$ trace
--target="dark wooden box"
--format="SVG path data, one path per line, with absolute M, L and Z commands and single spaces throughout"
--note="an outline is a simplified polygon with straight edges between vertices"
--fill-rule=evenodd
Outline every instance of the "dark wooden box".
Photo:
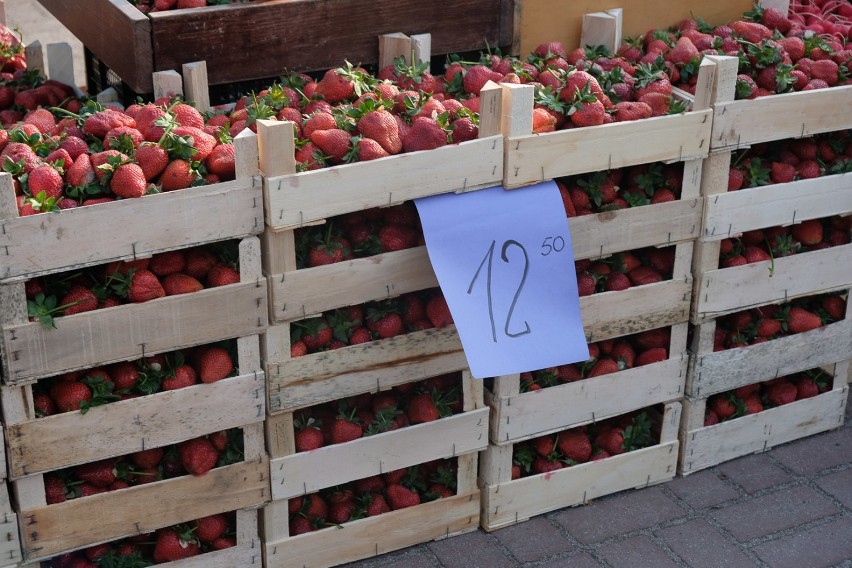
M 183 63 L 206 60 L 209 82 L 213 85 L 277 76 L 287 69 L 310 71 L 339 66 L 346 59 L 354 63 L 371 64 L 378 61 L 378 35 L 397 32 L 408 34 L 432 33 L 432 54 L 443 54 L 483 49 L 487 46 L 510 46 L 513 39 L 514 0 L 482 0 L 377 2 L 364 0 L 258 0 L 247 3 L 144 14 L 126 0 L 87 0 L 81 3 L 62 0 L 38 0 L 41 4 L 75 35 L 101 61 L 137 93 L 149 93 L 153 90 L 151 73 L 155 71 L 178 70 Z

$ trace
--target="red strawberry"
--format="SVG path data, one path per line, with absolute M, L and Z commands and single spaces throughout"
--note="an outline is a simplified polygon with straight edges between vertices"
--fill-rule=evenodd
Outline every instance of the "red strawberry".
M 131 277 L 127 297 L 131 302 L 138 303 L 144 302 L 165 296 L 165 291 L 160 282 L 154 274 L 146 269 L 137 269 Z
M 63 315 L 66 316 L 98 309 L 98 300 L 94 293 L 88 288 L 78 285 L 73 285 L 60 302 L 60 306 L 65 306 L 63 310 Z
M 129 457 L 136 467 L 143 469 L 155 468 L 159 465 L 163 458 L 165 451 L 162 447 L 157 448 L 153 448 L 146 450 L 142 450 L 129 455 Z
M 363 437 L 363 430 L 360 424 L 353 421 L 349 416 L 340 415 L 332 422 L 331 429 L 330 442 L 333 444 L 343 443 Z
M 182 443 L 178 445 L 181 463 L 188 473 L 197 476 L 203 475 L 213 468 L 216 464 L 218 460 L 218 453 L 212 443 L 207 439 L 202 437 L 190 440 Z
M 760 396 L 756 394 L 752 394 L 754 395 L 749 396 L 744 399 L 745 410 L 745 414 L 754 414 L 760 412 L 764 409 Z
M 192 536 L 191 532 L 185 531 L 181 532 L 178 528 L 171 527 L 158 531 L 157 538 L 153 554 L 154 562 L 161 563 L 176 561 L 195 556 L 201 554 L 201 549 L 198 543 Z
M 588 461 L 591 456 L 592 450 L 592 446 L 587 434 L 575 429 L 560 432 L 557 436 L 557 448 L 564 457 L 578 463 L 582 463 Z
M 183 388 L 197 384 L 197 377 L 195 371 L 189 365 L 181 365 L 174 369 L 172 373 L 162 380 L 162 390 L 166 391 Z
M 746 246 L 743 252 L 743 255 L 748 263 L 762 262 L 771 260 L 771 256 L 763 248 L 756 246 Z
M 623 449 L 624 440 L 623 431 L 618 428 L 610 428 L 599 432 L 595 440 L 595 444 L 603 450 L 610 456 L 618 455 L 624 453 L 624 447 Z
M 622 370 L 622 369 L 618 362 L 611 358 L 601 358 L 596 362 L 587 375 L 590 378 L 604 375 L 618 372 Z
M 612 272 L 605 277 L 605 289 L 608 291 L 622 291 L 632 287 L 630 280 L 626 274 L 619 272 Z
M 720 420 L 724 420 L 734 415 L 737 410 L 735 405 L 725 396 L 719 395 L 720 396 L 710 397 L 709 404 L 710 409 Z
M 638 356 L 636 362 L 636 366 L 640 366 L 665 361 L 668 357 L 667 349 L 663 347 L 656 347 L 641 352 Z
M 447 133 L 437 121 L 431 118 L 420 118 L 414 122 L 409 130 L 403 135 L 403 147 L 404 151 L 409 152 L 424 150 L 430 150 L 447 145 L 448 141 L 447 137 Z
M 798 391 L 796 386 L 787 380 L 783 380 L 768 386 L 766 390 L 766 395 L 768 402 L 774 406 L 778 406 L 790 403 L 795 401 L 797 396 Z
M 401 316 L 393 312 L 373 317 L 368 315 L 368 328 L 376 334 L 381 339 L 393 337 L 404 332 L 404 327 Z
M 431 394 L 427 393 L 421 393 L 413 396 L 409 401 L 407 409 L 407 414 L 410 422 L 416 424 L 428 422 L 440 419 L 441 414 L 437 407 Z
M 162 285 L 166 296 L 170 296 L 197 292 L 205 288 L 197 279 L 186 274 L 180 273 L 173 273 L 163 278 Z
M 391 252 L 411 248 L 417 244 L 418 235 L 417 231 L 410 227 L 393 224 L 382 227 L 379 231 L 378 236 L 382 252 Z
M 628 276 L 631 282 L 636 286 L 640 286 L 659 282 L 663 279 L 661 274 L 649 266 L 639 266 L 629 272 Z
M 236 161 L 234 144 L 227 143 L 225 144 L 220 144 L 214 147 L 206 159 L 206 167 L 209 172 L 218 175 L 221 179 L 227 180 L 235 178 L 235 159 Z
M 797 393 L 796 400 L 814 397 L 821 393 L 816 382 L 811 377 L 804 377 L 796 382 Z
M 385 151 L 389 154 L 398 154 L 402 149 L 402 140 L 400 139 L 398 126 L 396 121 L 391 113 L 382 109 L 366 113 L 358 122 L 357 129 L 362 135 L 378 142 Z
M 142 169 L 139 165 L 133 163 L 121 164 L 116 168 L 110 181 L 110 188 L 116 196 L 123 198 L 137 198 L 143 196 L 147 188 L 147 184 L 145 175 Z
M 199 377 L 203 383 L 212 383 L 228 377 L 234 370 L 233 360 L 227 350 L 221 347 L 213 346 L 202 350 L 198 356 L 197 367 Z
M 217 259 L 213 253 L 207 249 L 202 247 L 195 247 L 184 251 L 185 266 L 181 271 L 200 280 L 205 278 L 210 269 L 217 263 Z
M 189 138 L 193 147 L 195 148 L 196 152 L 192 157 L 193 160 L 202 161 L 208 157 L 217 143 L 216 138 L 198 127 L 186 126 L 181 126 L 174 129 L 173 133 L 178 136 Z
M 37 196 L 43 191 L 48 198 L 52 197 L 57 199 L 61 196 L 63 184 L 62 176 L 51 165 L 40 165 L 30 171 L 28 179 L 28 183 L 31 195 Z
M 324 444 L 324 438 L 320 429 L 316 426 L 317 422 L 310 418 L 303 420 L 297 419 L 298 424 L 296 425 L 295 438 L 295 447 L 297 452 L 301 452 L 308 451 L 322 447 Z
M 479 95 L 482 89 L 489 80 L 496 83 L 502 80 L 502 74 L 491 69 L 483 65 L 474 65 L 468 69 L 463 78 L 463 86 L 466 93 L 474 95 Z
M 143 143 L 136 150 L 134 159 L 142 171 L 146 181 L 151 181 L 164 171 L 169 162 L 167 152 L 157 144 Z
M 197 174 L 192 171 L 188 162 L 181 159 L 177 159 L 170 162 L 160 176 L 159 181 L 164 192 L 183 189 L 190 187 L 194 181 L 198 178 Z
M 388 502 L 393 510 L 396 510 L 413 506 L 420 504 L 421 500 L 417 492 L 410 489 L 400 484 L 391 484 L 386 487 L 385 492 Z
M 797 172 L 795 167 L 791 164 L 782 162 L 772 162 L 770 169 L 770 176 L 774 184 L 775 183 L 788 183 L 794 180 Z
M 225 514 L 215 514 L 210 516 L 201 518 L 196 521 L 196 530 L 195 535 L 200 541 L 204 542 L 211 543 L 222 536 L 227 532 L 229 525 Z
M 391 509 L 383 495 L 377 493 L 373 494 L 367 493 L 369 500 L 366 509 L 367 516 L 371 517 L 391 511 Z
M 60 412 L 67 412 L 80 409 L 82 404 L 91 400 L 92 396 L 91 390 L 85 383 L 73 381 L 71 382 L 59 382 L 54 384 L 50 390 L 50 395 Z
M 207 274 L 207 283 L 208 287 L 216 287 L 239 283 L 240 281 L 240 273 L 235 269 L 222 263 L 218 263 L 211 267 Z
M 107 459 L 80 465 L 73 468 L 74 474 L 81 480 L 98 487 L 107 487 L 116 481 L 115 466 L 115 461 L 111 459 Z
M 822 327 L 822 323 L 821 319 L 818 315 L 803 308 L 797 307 L 791 307 L 787 316 L 787 328 L 790 333 L 801 333 Z
M 429 300 L 426 306 L 426 315 L 427 317 L 434 327 L 439 328 L 447 327 L 453 323 L 453 319 L 449 309 L 448 305 L 444 296 L 435 296 Z
M 791 230 L 792 237 L 801 243 L 809 246 L 816 245 L 822 242 L 824 236 L 822 224 L 817 218 L 812 220 L 808 220 L 793 226 Z
M 368 161 L 388 157 L 390 154 L 377 142 L 370 138 L 355 137 L 352 140 L 357 151 L 357 161 Z
M 88 154 L 81 154 L 69 167 L 66 163 L 67 168 L 65 174 L 65 178 L 68 184 L 74 187 L 80 187 L 85 186 L 95 181 L 96 177 L 95 171 Z
M 330 103 L 335 103 L 343 101 L 352 97 L 355 95 L 355 84 L 347 70 L 343 68 L 337 68 L 328 70 L 317 84 L 315 93 Z
M 310 134 L 310 139 L 320 150 L 334 159 L 338 163 L 343 163 L 351 148 L 351 137 L 349 133 L 339 128 L 320 130 L 315 131 Z

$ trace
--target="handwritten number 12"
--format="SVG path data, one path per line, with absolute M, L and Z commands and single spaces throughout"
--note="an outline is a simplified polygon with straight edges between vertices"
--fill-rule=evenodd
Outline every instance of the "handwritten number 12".
M 524 256 L 524 266 L 520 282 L 516 290 L 511 304 L 507 313 L 503 331 L 507 337 L 513 338 L 532 333 L 528 322 L 524 321 L 525 330 L 512 334 L 509 329 L 513 313 L 529 272 L 529 259 L 526 249 L 517 241 L 510 239 L 504 242 L 501 249 L 501 258 L 504 262 L 509 263 L 507 251 L 512 246 L 519 248 Z M 488 309 L 493 342 L 497 342 L 497 336 L 493 304 L 492 279 L 493 262 L 496 240 L 492 240 L 490 247 L 477 269 L 466 293 L 472 294 L 474 286 L 483 268 L 487 263 L 486 288 Z

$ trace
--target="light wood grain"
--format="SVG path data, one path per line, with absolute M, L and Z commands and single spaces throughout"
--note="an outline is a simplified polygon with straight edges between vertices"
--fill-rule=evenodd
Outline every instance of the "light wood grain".
M 196 62 L 186 63 L 182 65 L 182 71 L 186 100 L 191 102 L 200 112 L 207 112 L 210 108 L 209 85 L 208 86 L 207 68 L 205 60 Z

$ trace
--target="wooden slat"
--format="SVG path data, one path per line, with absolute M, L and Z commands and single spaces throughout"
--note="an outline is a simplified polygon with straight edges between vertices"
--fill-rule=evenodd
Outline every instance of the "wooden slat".
M 56 318 L 56 329 L 46 329 L 36 322 L 5 326 L 3 330 L 4 352 L 4 379 L 7 384 L 15 384 L 34 379 L 101 364 L 133 359 L 149 354 L 263 332 L 267 324 L 266 281 L 262 278 L 252 282 L 246 282 L 204 290 L 190 294 L 162 298 L 141 304 L 131 304 Z
M 614 292 L 603 292 L 580 298 L 580 304 L 586 338 L 588 342 L 601 341 L 605 339 L 627 335 L 651 329 L 673 325 L 687 321 L 691 296 L 692 282 L 688 279 L 675 281 L 671 280 Z
M 18 562 L 22 560 L 18 528 L 18 521 L 10 501 L 8 487 L 5 482 L 0 482 L 0 566 L 18 566 Z
M 703 241 L 720 240 L 751 230 L 795 223 L 810 219 L 815 219 L 852 212 L 852 173 L 753 188 L 707 196 Z
M 705 398 L 717 393 L 724 392 L 746 385 L 842 361 L 852 355 L 852 318 L 803 333 L 793 335 L 750 346 L 716 352 L 697 356 L 687 388 L 688 396 Z
M 152 91 L 151 75 L 154 70 L 154 60 L 151 39 L 151 26 L 148 18 L 125 0 L 87 0 L 85 7 L 62 0 L 38 0 L 42 5 L 67 28 L 102 61 L 138 93 L 147 93 Z M 92 25 L 93 18 L 97 20 L 98 26 Z
M 298 453 L 271 461 L 271 483 L 273 500 L 290 498 L 354 480 L 372 476 L 430 461 L 483 450 L 488 444 L 488 408 L 482 408 L 435 421 L 363 438 L 346 443 L 327 446 L 312 451 Z M 335 464 L 347 464 L 336 468 Z
M 708 271 L 700 276 L 693 316 L 694 323 L 709 318 L 755 306 L 791 300 L 797 297 L 847 288 L 852 284 L 852 245 L 847 244 L 826 249 L 777 258 L 773 260 Z
M 509 444 L 558 431 L 594 422 L 656 404 L 673 401 L 682 397 L 686 374 L 687 358 L 684 354 L 662 362 L 626 370 L 599 377 L 564 384 L 505 398 L 492 397 L 489 403 L 492 407 L 492 422 L 491 437 L 494 444 Z
M 438 282 L 433 270 L 425 246 L 411 249 L 386 253 L 370 257 L 278 274 L 270 276 L 271 313 L 274 322 L 302 319 L 308 315 L 346 306 L 362 304 L 372 300 L 388 298 L 411 292 L 438 286 Z M 346 282 L 346 286 L 341 286 L 340 282 Z
M 537 475 L 483 488 L 483 512 L 482 525 L 485 530 L 491 531 L 560 508 L 583 504 L 594 498 L 633 488 L 641 488 L 672 479 L 675 475 L 679 442 L 673 441 L 668 443 L 639 450 L 597 461 L 573 466 L 547 474 Z
M 7 282 L 62 271 L 68 271 L 118 260 L 127 260 L 166 251 L 228 239 L 260 234 L 263 230 L 262 190 L 259 178 L 248 178 L 230 182 L 149 196 L 136 200 L 124 200 L 68 210 L 53 214 L 10 218 L 0 221 L 0 281 Z M 116 238 L 116 229 L 121 226 L 121 238 Z
M 453 534 L 475 530 L 479 524 L 480 493 L 475 491 L 360 520 L 353 521 L 339 526 L 279 540 L 266 540 L 266 567 L 271 568 L 323 568 L 374 556 L 416 544 L 446 537 Z
M 393 205 L 416 198 L 454 191 L 466 191 L 499 185 L 502 180 L 503 158 L 503 140 L 501 136 L 493 136 L 427 151 L 414 152 L 363 162 L 283 176 L 271 177 L 263 180 L 267 206 L 267 223 L 277 230 L 294 228 L 332 216 L 374 207 Z
M 91 409 L 85 414 L 77 412 L 64 413 L 6 426 L 11 474 L 13 478 L 54 470 L 165 445 L 223 430 L 263 421 L 265 414 L 265 394 L 263 374 L 259 373 L 224 379 L 214 384 L 204 384 L 113 403 Z
M 712 110 L 701 110 L 680 115 L 665 116 L 630 122 L 623 122 L 591 127 L 509 138 L 506 142 L 505 173 L 504 186 L 517 187 L 559 177 L 659 161 L 699 159 L 708 156 Z
M 741 456 L 766 450 L 778 445 L 841 426 L 844 420 L 844 413 L 849 387 L 845 386 L 819 395 L 711 426 L 684 432 L 682 437 L 683 453 L 681 459 L 681 473 L 688 474 Z M 696 404 L 689 399 L 685 399 L 685 405 Z
M 575 259 L 582 259 L 602 256 L 649 246 L 672 245 L 697 238 L 700 232 L 703 204 L 703 199 L 690 199 L 639 207 L 629 208 L 570 218 L 568 222 Z
M 32 509 L 22 506 L 21 523 L 24 553 L 27 559 L 44 558 L 63 552 L 146 532 L 210 515 L 263 504 L 269 498 L 268 459 L 238 464 L 215 469 L 202 476 L 186 476 Z
M 467 368 L 467 364 L 455 326 L 415 332 L 392 338 L 300 357 L 281 362 L 268 361 L 266 369 L 270 413 L 295 409 L 369 391 L 385 389 L 400 384 Z
M 715 104 L 711 147 L 714 151 L 733 149 L 762 142 L 809 136 L 820 133 L 841 130 L 852 127 L 852 114 L 839 110 L 852 108 L 852 85 L 799 92 Z

